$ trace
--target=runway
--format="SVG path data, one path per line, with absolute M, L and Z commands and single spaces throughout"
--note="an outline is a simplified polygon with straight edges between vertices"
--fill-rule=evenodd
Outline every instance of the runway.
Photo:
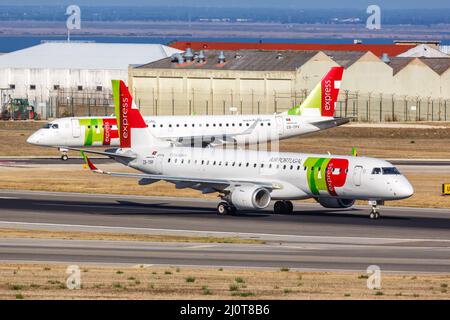
M 0 228 L 11 228 L 126 233 L 193 235 L 207 235 L 221 237 L 237 236 L 265 240 L 264 245 L 177 243 L 156 243 L 125 241 L 89 241 L 30 239 L 0 239 L 0 261 L 45 261 L 71 263 L 102 263 L 155 264 L 228 267 L 264 267 L 275 268 L 286 267 L 311 270 L 356 270 L 363 271 L 371 264 L 379 265 L 384 271 L 411 272 L 450 272 L 450 210 L 397 208 L 386 207 L 382 209 L 383 220 L 374 221 L 367 218 L 368 208 L 360 207 L 350 210 L 326 210 L 315 204 L 296 204 L 296 216 L 272 215 L 270 211 L 256 212 L 247 212 L 234 216 L 219 216 L 215 214 L 216 202 L 207 200 L 144 197 L 128 196 L 113 196 L 35 192 L 1 191 L 0 196 Z
M 66 161 L 62 161 L 58 156 L 52 157 L 0 157 L 0 165 L 5 164 L 22 164 L 37 165 L 72 164 L 81 164 L 85 161 L 78 155 L 72 156 Z M 450 167 L 450 159 L 386 159 L 394 165 L 407 167 L 408 166 L 435 167 Z M 89 158 L 99 164 L 116 163 L 112 159 L 99 156 L 94 156 Z

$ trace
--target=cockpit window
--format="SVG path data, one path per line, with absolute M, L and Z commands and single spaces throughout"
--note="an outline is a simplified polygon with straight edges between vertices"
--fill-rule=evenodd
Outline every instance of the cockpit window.
M 383 175 L 400 175 L 400 173 L 398 169 L 394 167 L 383 167 L 382 170 Z
M 45 124 L 42 128 L 44 129 L 48 129 L 51 128 L 51 124 L 49 123 Z
M 381 168 L 374 168 L 372 172 L 372 174 L 381 174 Z
M 58 124 L 54 124 L 50 127 L 53 129 L 58 129 L 59 128 Z

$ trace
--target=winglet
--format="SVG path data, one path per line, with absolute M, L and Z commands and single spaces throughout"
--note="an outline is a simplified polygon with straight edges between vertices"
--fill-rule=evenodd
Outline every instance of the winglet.
M 357 157 L 358 155 L 356 147 L 353 147 L 352 150 L 352 156 L 353 156 Z
M 87 156 L 84 152 L 85 151 L 80 151 L 81 155 L 83 158 L 85 162 L 85 164 L 83 166 L 84 169 L 87 169 L 88 166 L 90 170 L 96 172 L 100 172 L 102 171 L 98 169 Z

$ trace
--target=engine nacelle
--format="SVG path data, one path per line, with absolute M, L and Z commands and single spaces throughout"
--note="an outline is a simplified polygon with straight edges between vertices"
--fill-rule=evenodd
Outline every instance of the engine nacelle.
M 248 186 L 242 186 L 234 189 L 231 194 L 230 198 L 233 205 L 238 209 L 264 209 L 270 204 L 271 198 L 270 192 L 266 189 L 262 187 Z
M 316 198 L 316 201 L 321 205 L 326 208 L 349 208 L 353 206 L 356 200 L 352 199 L 348 199 L 328 198 Z

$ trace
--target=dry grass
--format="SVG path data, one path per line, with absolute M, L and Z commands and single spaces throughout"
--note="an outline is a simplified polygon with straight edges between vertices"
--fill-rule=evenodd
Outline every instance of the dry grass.
M 266 271 L 256 270 L 200 268 L 196 269 L 179 267 L 105 267 L 89 265 L 80 266 L 82 288 L 78 290 L 68 290 L 65 285 L 67 277 L 66 271 L 67 265 L 21 264 L 2 264 L 0 268 L 0 299 L 16 299 L 16 295 L 22 295 L 24 299 L 450 299 L 447 289 L 450 279 L 450 275 L 402 275 L 382 274 L 382 290 L 368 290 L 366 284 L 367 279 L 356 273 L 308 273 L 289 271 Z M 237 283 L 236 278 L 242 278 L 244 282 Z M 195 278 L 194 282 L 187 281 L 188 278 Z
M 172 242 L 195 243 L 220 243 L 243 244 L 264 244 L 264 241 L 252 239 L 245 239 L 237 237 L 218 237 L 206 236 L 202 237 L 186 236 L 162 235 L 129 234 L 123 233 L 112 233 L 61 231 L 30 230 L 20 229 L 10 229 L 4 228 L 0 230 L 0 238 L 29 238 L 52 239 L 77 240 L 91 240 L 114 241 L 136 241 L 159 242 Z
M 160 182 L 146 186 L 139 186 L 134 178 L 122 178 L 98 175 L 82 169 L 80 165 L 62 165 L 6 167 L 0 167 L 0 189 L 7 189 L 38 190 L 44 191 L 67 192 L 96 193 L 131 195 L 159 196 L 194 197 L 206 199 L 217 199 L 217 194 L 203 195 L 197 191 L 190 189 L 176 189 L 172 183 Z M 450 197 L 441 195 L 441 184 L 447 182 L 446 177 L 439 173 L 424 172 L 407 174 L 406 175 L 415 188 L 414 196 L 405 200 L 388 202 L 387 205 L 437 208 L 450 208 Z M 100 166 L 106 170 L 132 171 L 119 164 L 108 164 Z

